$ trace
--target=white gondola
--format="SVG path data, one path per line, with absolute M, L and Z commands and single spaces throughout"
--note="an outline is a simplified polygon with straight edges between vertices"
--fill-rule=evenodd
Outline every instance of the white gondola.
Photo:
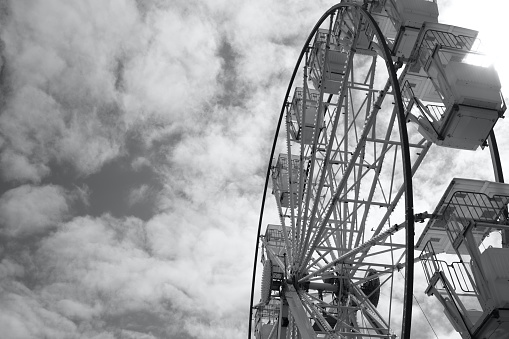
M 290 133 L 291 133 L 292 140 L 300 142 L 304 144 L 312 144 L 315 127 L 316 124 L 318 127 L 317 132 L 323 127 L 323 113 L 318 114 L 320 92 L 314 89 L 306 89 L 306 97 L 304 101 L 304 89 L 301 87 L 296 87 L 294 93 L 290 110 L 291 114 L 292 126 Z
M 392 44 L 392 51 L 393 55 L 407 62 L 410 57 L 422 27 L 424 23 L 438 23 L 438 7 L 436 1 L 420 0 L 387 0 L 380 1 L 377 12 L 374 16 L 382 31 Z
M 507 204 L 509 200 L 509 184 L 467 179 L 454 179 L 449 186 L 417 244 L 417 249 L 422 249 L 421 258 L 428 283 L 426 294 L 435 296 L 444 308 L 444 313 L 463 338 L 488 338 L 497 339 L 506 338 L 509 327 L 509 249 L 495 243 L 486 248 L 481 244 L 490 233 L 507 229 Z M 441 255 L 443 252 L 457 255 L 452 257 Z
M 328 30 L 323 29 L 319 29 L 316 35 L 312 50 L 309 56 L 310 74 L 310 79 L 317 90 L 323 89 L 324 93 L 333 94 L 337 94 L 343 83 L 348 59 L 348 51 L 345 47 L 344 41 L 349 41 L 347 33 L 343 32 L 343 34 L 337 35 L 331 35 L 329 43 L 329 48 L 326 57 L 326 47 L 328 36 Z M 343 44 L 339 44 L 335 37 L 341 37 Z
M 261 285 L 261 302 L 256 306 L 257 310 L 255 314 L 255 339 L 264 339 L 271 338 L 277 328 L 277 320 L 280 316 L 280 304 L 281 302 L 279 293 L 284 275 L 284 268 L 286 260 L 286 249 L 283 231 L 283 226 L 280 225 L 268 224 L 263 242 L 267 256 L 263 260 L 263 273 Z M 290 233 L 290 228 L 286 227 L 287 237 Z
M 497 73 L 492 66 L 486 66 L 473 63 L 472 59 L 483 57 L 473 51 L 477 43 L 476 38 L 476 31 L 448 25 L 426 23 L 418 43 L 416 66 L 406 75 L 404 89 L 411 104 L 415 104 L 420 109 L 420 114 L 414 121 L 418 123 L 420 133 L 428 140 L 442 146 L 470 150 L 474 150 L 485 144 L 488 135 L 505 110 L 505 104 L 501 95 L 501 84 Z
M 274 184 L 274 189 L 273 193 L 279 201 L 282 207 L 287 208 L 291 206 L 291 201 L 290 196 L 292 191 L 295 203 L 298 199 L 299 183 L 299 177 L 300 163 L 299 156 L 292 155 L 291 162 L 291 172 L 289 168 L 288 154 L 280 154 L 275 166 L 274 166 L 272 175 Z

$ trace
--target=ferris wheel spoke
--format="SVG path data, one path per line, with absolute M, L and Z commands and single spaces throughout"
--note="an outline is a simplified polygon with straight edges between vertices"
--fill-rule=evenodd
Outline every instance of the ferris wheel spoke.
M 378 334 L 387 335 L 391 333 L 391 327 L 389 322 L 385 320 L 385 318 L 379 311 L 371 302 L 365 295 L 358 286 L 353 285 L 352 292 L 349 296 L 352 298 L 353 302 L 359 309 L 363 317 L 367 322 L 371 324 L 370 331 L 373 331 Z M 388 309 L 392 307 L 392 301 L 390 300 L 388 305 Z
M 361 7 L 348 3 L 337 7 L 322 17 L 321 22 L 327 22 L 328 29 L 316 27 L 300 57 L 303 67 L 304 82 L 301 89 L 296 89 L 292 102 L 285 98 L 286 154 L 287 165 L 282 173 L 278 166 L 273 171 L 273 183 L 282 225 L 281 236 L 286 251 L 266 251 L 272 257 L 280 256 L 272 265 L 284 268 L 288 279 L 276 280 L 276 287 L 281 285 L 280 308 L 287 309 L 288 319 L 286 333 L 288 338 L 306 337 L 363 338 L 387 337 L 391 330 L 385 305 L 392 305 L 392 301 L 384 301 L 383 307 L 370 304 L 375 297 L 386 298 L 383 289 L 387 289 L 394 276 L 393 253 L 405 251 L 406 244 L 384 240 L 403 227 L 405 223 L 392 227 L 387 226 L 399 198 L 397 192 L 403 185 L 398 170 L 402 165 L 397 155 L 401 153 L 402 144 L 400 132 L 395 126 L 396 113 L 388 114 L 394 92 L 394 73 L 377 76 L 377 53 L 369 49 L 365 42 L 373 36 L 370 20 Z M 374 232 L 381 216 L 388 214 L 387 218 L 379 232 Z M 378 288 L 366 290 L 375 281 L 379 283 Z M 280 175 L 287 181 L 282 185 Z M 359 260 L 363 255 L 365 259 L 360 265 Z M 266 247 L 275 246 L 267 242 Z
M 405 228 L 406 226 L 406 221 L 405 223 L 393 226 L 388 229 L 382 233 L 374 237 L 357 247 L 340 256 L 336 260 L 329 263 L 324 266 L 320 269 L 316 271 L 310 273 L 303 277 L 299 279 L 299 282 L 304 282 L 323 273 L 327 270 L 332 268 L 337 264 L 355 257 L 359 253 L 366 251 L 373 247 L 376 244 L 382 241 L 388 237 Z
M 331 262 L 342 262 L 351 264 L 353 274 L 362 267 L 364 266 L 368 268 L 377 267 L 377 269 L 380 274 L 392 272 L 396 269 L 398 270 L 405 266 L 399 263 L 403 258 L 406 245 L 402 243 L 389 243 L 377 242 L 365 247 L 366 254 L 361 254 L 353 256 L 356 260 L 357 264 L 352 264 L 349 260 L 344 258 L 331 260 Z M 382 259 L 382 262 L 378 256 L 385 254 L 391 254 L 401 248 L 401 255 L 397 262 L 390 264 L 385 263 Z M 320 262 L 329 253 L 325 252 L 306 267 L 306 271 L 311 271 L 314 265 Z M 330 251 L 335 250 L 343 250 L 340 248 L 331 248 Z M 369 259 L 375 257 L 375 261 L 369 261 Z M 320 247 L 320 249 L 326 249 L 326 247 Z M 387 268 L 386 271 L 382 270 L 383 268 Z M 323 268 L 322 265 L 319 269 Z M 326 264 L 330 264 L 327 261 Z
M 315 333 L 309 322 L 304 305 L 299 294 L 293 286 L 289 285 L 285 294 L 287 302 L 288 302 L 289 310 L 292 316 L 301 335 L 305 335 L 310 338 L 315 338 Z
M 304 292 L 298 292 L 303 304 L 311 317 L 315 322 L 313 328 L 326 333 L 331 334 L 332 330 L 331 326 L 323 316 L 318 307 L 320 307 L 311 301 L 311 297 L 308 293 Z
M 316 246 L 317 239 L 319 239 L 322 233 L 326 223 L 326 219 L 329 218 L 336 203 L 337 203 L 339 194 L 346 184 L 345 178 L 347 178 L 352 170 L 355 164 L 355 162 L 360 153 L 362 149 L 363 144 L 361 141 L 357 146 L 343 174 L 344 175 L 341 180 L 338 184 L 337 190 L 325 209 L 325 214 L 322 219 L 320 226 L 314 237 L 311 245 L 310 250 L 302 262 L 304 264 L 309 261 L 310 255 Z M 373 122 L 375 114 L 372 114 L 370 118 L 366 122 L 365 126 L 361 140 L 365 140 L 367 134 Z M 383 93 L 379 99 L 380 103 L 383 99 Z
M 375 229 L 373 235 L 379 234 L 397 205 L 401 198 L 405 192 L 405 186 L 401 185 L 395 193 L 391 203 L 383 217 L 381 218 L 379 223 Z M 418 144 L 417 151 L 418 156 L 413 163 L 411 170 L 413 176 L 419 167 L 427 154 L 431 146 L 431 142 L 426 141 L 422 148 Z M 356 244 L 357 247 L 360 244 Z
M 318 220 L 327 220 L 330 216 L 331 211 L 333 210 L 335 201 L 340 202 L 342 197 L 338 193 L 342 193 L 342 189 L 338 189 L 333 195 L 327 206 L 324 210 L 325 215 L 321 216 Z M 307 262 L 309 255 L 314 249 L 317 246 L 324 229 L 326 223 L 322 222 L 319 228 L 313 236 L 312 240 L 313 242 L 310 248 L 308 255 L 304 261 Z M 345 177 L 346 179 L 348 175 L 346 172 L 341 180 L 343 181 L 338 184 L 338 187 L 341 188 L 341 184 L 345 182 Z M 355 158 L 352 158 L 351 161 L 355 161 Z M 349 163 L 350 171 L 352 167 Z M 344 219 L 344 223 L 349 219 Z M 319 225 L 317 223 L 315 227 Z
M 308 223 L 310 230 L 306 234 L 303 244 L 303 247 L 308 247 L 312 232 L 310 231 L 315 223 L 318 208 L 323 207 L 322 190 L 324 186 L 331 164 L 327 160 L 332 158 L 330 157 L 333 147 L 333 142 L 327 142 L 327 133 L 323 133 L 324 135 L 325 142 L 327 146 L 325 153 L 320 166 L 318 167 L 317 178 L 319 177 L 317 185 L 309 186 L 315 188 L 313 206 L 310 212 L 310 218 Z M 336 114 L 334 118 L 332 127 L 330 129 L 331 135 L 335 135 L 335 131 L 337 128 L 340 114 Z M 348 60 L 346 74 L 351 67 L 352 63 L 352 55 L 350 55 Z M 306 212 L 308 211 L 311 195 L 307 195 L 308 199 L 306 202 Z M 309 176 L 311 178 L 313 174 L 313 170 L 315 163 L 313 160 Z M 342 89 L 347 87 L 345 85 L 347 78 L 345 75 Z M 340 95 L 340 99 L 338 102 L 338 106 L 340 106 L 342 101 L 343 95 Z M 303 220 L 307 221 L 307 213 Z M 301 258 L 304 253 L 301 251 Z M 325 189 L 330 191 L 330 187 Z M 312 155 L 316 156 L 316 152 Z
M 323 133 L 327 147 L 325 159 L 334 158 L 329 156 L 332 149 L 333 143 L 327 141 L 327 135 L 329 134 L 336 138 L 336 133 L 335 133 L 340 115 L 338 111 L 339 111 L 343 105 L 344 91 L 348 89 L 347 82 L 349 77 L 352 76 L 353 78 L 353 73 L 352 60 L 353 54 L 350 53 L 348 56 L 348 60 L 346 66 L 345 76 L 341 85 L 342 91 L 339 95 L 339 99 L 335 109 L 336 113 L 335 119 L 330 118 L 329 125 L 333 120 L 333 126 L 329 129 L 325 130 L 328 132 Z M 322 167 L 319 168 L 319 175 L 320 179 L 317 187 L 319 188 L 317 192 L 315 192 L 315 197 L 320 197 L 320 190 L 323 186 L 323 182 L 325 177 L 326 168 L 328 164 L 324 163 Z M 311 212 L 311 225 L 313 222 L 313 217 L 315 213 L 317 206 L 317 201 L 316 199 Z M 315 151 L 312 155 L 316 155 Z M 311 176 L 313 171 L 311 171 Z M 327 53 L 324 55 L 327 56 Z

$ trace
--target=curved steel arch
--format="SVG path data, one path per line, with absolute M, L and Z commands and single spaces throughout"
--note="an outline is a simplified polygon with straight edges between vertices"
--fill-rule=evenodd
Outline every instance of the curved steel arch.
M 356 8 L 369 22 L 374 29 L 378 40 L 381 44 L 383 56 L 381 55 L 385 62 L 388 70 L 397 109 L 398 124 L 401 141 L 404 186 L 406 186 L 405 195 L 406 243 L 407 241 L 406 256 L 406 272 L 403 316 L 401 337 L 405 339 L 410 339 L 412 311 L 413 281 L 414 271 L 414 234 L 415 222 L 413 206 L 413 195 L 412 174 L 408 136 L 401 92 L 396 72 L 396 68 L 392 61 L 392 55 L 379 26 L 371 15 L 363 6 L 356 4 L 345 4 L 341 3 L 333 6 L 327 11 L 322 16 L 317 22 L 306 40 L 298 58 L 290 80 L 282 106 L 275 133 L 273 144 L 271 149 L 262 199 L 256 241 L 251 290 L 249 318 L 248 339 L 251 338 L 252 324 L 252 317 L 256 272 L 256 264 L 258 257 L 258 253 L 264 208 L 271 168 L 271 163 L 274 156 L 281 125 L 285 112 L 285 108 L 289 98 L 298 69 L 311 41 L 319 28 L 326 19 L 338 10 L 342 8 Z

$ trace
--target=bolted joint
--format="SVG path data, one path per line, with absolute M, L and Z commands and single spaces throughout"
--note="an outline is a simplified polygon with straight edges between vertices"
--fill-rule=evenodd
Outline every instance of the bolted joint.
M 432 218 L 432 214 L 430 214 L 426 211 L 422 213 L 418 213 L 414 215 L 415 221 L 421 223 L 423 223 L 425 220 L 426 219 Z

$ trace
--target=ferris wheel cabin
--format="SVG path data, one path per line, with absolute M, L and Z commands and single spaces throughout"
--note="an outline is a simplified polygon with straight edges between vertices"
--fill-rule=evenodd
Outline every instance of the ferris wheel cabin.
M 393 55 L 406 61 L 409 60 L 424 22 L 431 23 L 438 23 L 438 19 L 439 13 L 436 1 L 418 0 L 387 0 L 385 1 L 380 1 L 378 6 L 373 9 L 373 15 L 381 29 L 383 34 L 388 38 Z
M 435 296 L 444 308 L 444 312 L 457 331 L 465 338 L 482 338 L 499 339 L 506 338 L 509 331 L 509 249 L 500 243 L 483 244 L 491 233 L 507 229 L 507 205 L 509 201 L 509 184 L 467 179 L 454 179 L 446 190 L 433 215 L 417 243 L 416 248 L 422 250 L 420 257 L 428 284 L 426 294 Z M 455 254 L 448 256 L 443 254 Z
M 290 110 L 291 118 L 292 122 L 290 132 L 292 140 L 300 142 L 310 145 L 313 141 L 313 133 L 316 125 L 319 129 L 323 127 L 323 116 L 318 113 L 318 103 L 320 99 L 320 93 L 316 89 L 297 87 L 295 89 L 293 98 L 291 103 Z
M 255 315 L 255 339 L 270 338 L 277 329 L 277 324 L 278 320 L 281 316 L 280 312 L 283 311 L 280 306 L 279 293 L 284 277 L 284 270 L 286 249 L 284 232 L 290 233 L 290 228 L 286 226 L 285 230 L 281 225 L 268 224 L 266 232 L 263 238 L 263 243 L 267 257 L 262 258 L 263 269 L 261 287 L 261 299 L 259 304 L 255 306 L 256 310 Z
M 473 150 L 485 144 L 486 138 L 499 118 L 503 116 L 506 107 L 501 94 L 501 84 L 495 68 L 486 65 L 486 59 L 476 51 L 478 46 L 477 31 L 438 23 L 438 9 L 436 1 L 418 0 L 385 0 L 373 9 L 373 15 L 389 42 L 393 58 L 408 62 L 409 69 L 402 83 L 404 97 L 409 120 L 418 124 L 418 130 L 426 139 L 438 145 L 460 149 Z
M 298 200 L 299 183 L 300 157 L 296 155 L 292 155 L 290 162 L 287 154 L 280 153 L 276 164 L 273 168 L 272 174 L 273 184 L 273 193 L 281 206 L 287 208 L 291 206 L 291 195 L 293 195 L 294 202 Z
M 492 66 L 483 65 L 483 56 L 472 50 L 477 44 L 477 32 L 454 26 L 426 23 L 423 30 L 416 50 L 418 61 L 406 75 L 403 86 L 403 90 L 408 113 L 416 106 L 418 115 L 409 114 L 409 119 L 418 124 L 420 133 L 428 140 L 438 145 L 461 149 L 474 150 L 485 144 L 487 137 L 499 118 L 503 116 L 506 108 L 501 93 L 501 84 L 497 73 Z
M 336 35 L 330 35 L 329 50 L 325 54 L 327 41 L 329 35 L 327 29 L 319 29 L 316 35 L 312 51 L 309 56 L 310 73 L 309 77 L 316 89 L 319 90 L 323 87 L 324 93 L 333 94 L 337 93 L 342 87 L 345 76 L 346 68 L 348 60 L 348 52 L 347 47 L 351 46 L 351 42 L 348 38 L 342 39 L 341 44 L 336 39 Z

